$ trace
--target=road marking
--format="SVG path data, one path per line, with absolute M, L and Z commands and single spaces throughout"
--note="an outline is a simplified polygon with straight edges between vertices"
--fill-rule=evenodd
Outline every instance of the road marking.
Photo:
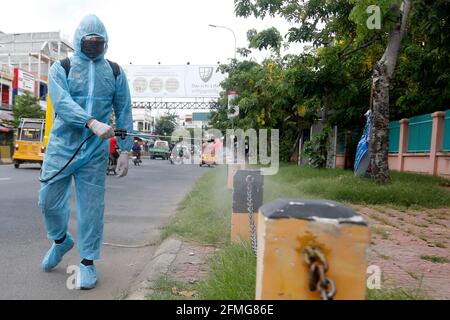
M 11 178 L 0 178 L 0 181 L 6 181 L 11 180 Z

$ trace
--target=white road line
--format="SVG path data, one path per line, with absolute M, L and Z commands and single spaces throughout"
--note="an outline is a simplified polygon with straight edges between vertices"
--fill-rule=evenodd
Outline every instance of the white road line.
M 11 180 L 11 178 L 0 178 L 0 181 L 6 181 Z

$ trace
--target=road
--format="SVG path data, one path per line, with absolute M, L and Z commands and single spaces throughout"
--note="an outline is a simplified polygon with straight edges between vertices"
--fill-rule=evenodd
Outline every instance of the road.
M 38 177 L 39 171 L 38 165 L 24 165 L 19 169 L 14 169 L 12 165 L 0 165 L 0 299 L 119 299 L 125 296 L 131 283 L 139 280 L 138 276 L 156 249 L 155 245 L 139 248 L 126 248 L 104 245 L 102 249 L 102 258 L 96 264 L 99 275 L 99 281 L 96 289 L 88 291 L 68 290 L 66 284 L 70 275 L 66 272 L 69 265 L 79 265 L 80 260 L 76 247 L 69 252 L 57 268 L 47 274 L 40 269 L 41 260 L 51 244 L 46 238 L 46 233 L 40 210 L 37 205 L 39 185 Z M 122 179 L 111 176 L 107 177 L 104 242 L 113 244 L 133 246 L 152 243 L 158 240 L 162 226 L 166 224 L 176 208 L 177 204 L 190 189 L 195 180 L 209 169 L 192 165 L 176 166 L 162 160 L 144 160 L 143 166 L 135 167 L 130 161 L 130 169 L 127 177 Z M 72 234 L 76 237 L 76 223 L 74 191 L 72 184 L 71 202 L 72 212 L 69 227 Z

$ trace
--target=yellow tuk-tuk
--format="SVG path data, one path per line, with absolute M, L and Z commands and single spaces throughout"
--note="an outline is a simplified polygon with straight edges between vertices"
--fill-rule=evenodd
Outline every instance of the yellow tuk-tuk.
M 17 134 L 13 158 L 14 167 L 18 169 L 21 163 L 38 163 L 42 165 L 45 149 L 44 139 L 45 133 L 45 119 L 40 119 L 22 118 L 19 126 L 17 130 Z

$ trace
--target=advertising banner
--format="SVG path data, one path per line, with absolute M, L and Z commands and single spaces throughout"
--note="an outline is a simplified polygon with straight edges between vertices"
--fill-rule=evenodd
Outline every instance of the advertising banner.
M 217 65 L 124 65 L 123 68 L 127 76 L 132 98 L 218 98 L 221 91 L 220 83 L 225 79 L 225 75 L 217 70 Z
M 237 91 L 233 90 L 228 90 L 227 94 L 228 98 L 228 112 L 227 116 L 229 120 L 230 119 L 239 115 L 239 106 L 237 105 L 235 105 L 235 101 L 238 97 L 238 95 Z
M 34 75 L 28 72 L 22 70 L 18 68 L 14 68 L 14 79 L 13 88 L 18 90 L 19 93 L 26 91 L 30 92 L 33 96 L 35 93 L 35 79 Z

